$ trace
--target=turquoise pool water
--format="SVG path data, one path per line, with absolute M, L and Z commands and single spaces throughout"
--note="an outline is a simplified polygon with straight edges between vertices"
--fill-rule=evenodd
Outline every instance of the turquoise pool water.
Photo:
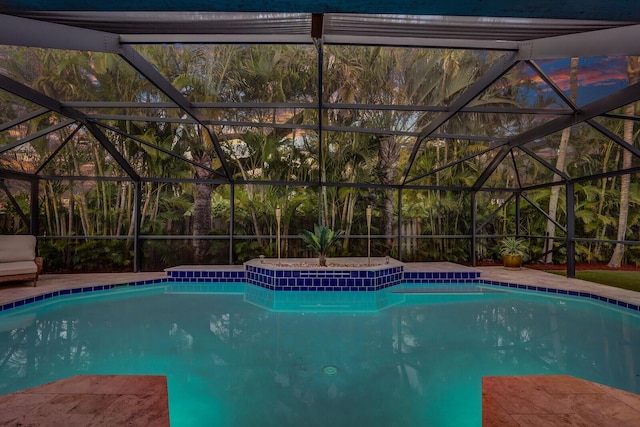
M 156 374 L 168 376 L 171 424 L 175 426 L 481 426 L 481 377 L 491 375 L 568 374 L 640 393 L 640 320 L 637 313 L 574 297 L 552 297 L 537 293 L 466 285 L 465 292 L 429 291 L 427 286 L 412 286 L 407 289 L 389 288 L 377 296 L 385 303 L 382 308 L 349 310 L 349 301 L 326 295 L 319 306 L 281 302 L 277 311 L 268 310 L 240 293 L 184 292 L 185 286 L 161 284 L 129 290 L 97 292 L 92 296 L 75 296 L 13 310 L 0 314 L 0 394 L 79 374 Z

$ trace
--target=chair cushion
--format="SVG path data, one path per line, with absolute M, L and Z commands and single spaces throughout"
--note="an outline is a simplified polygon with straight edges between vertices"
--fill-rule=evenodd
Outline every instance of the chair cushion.
M 0 235 L 0 263 L 14 262 L 19 261 L 33 261 L 36 256 L 36 240 L 35 236 L 29 235 Z
M 33 261 L 18 261 L 16 262 L 0 263 L 0 276 L 5 276 L 27 274 L 37 273 L 37 264 Z

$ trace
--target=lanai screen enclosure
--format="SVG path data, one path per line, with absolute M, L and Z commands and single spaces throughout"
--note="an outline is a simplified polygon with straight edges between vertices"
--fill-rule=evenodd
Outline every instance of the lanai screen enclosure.
M 575 274 L 575 261 L 640 262 L 640 200 L 637 102 L 640 98 L 640 9 L 630 1 L 609 2 L 574 1 L 525 3 L 492 1 L 479 8 L 466 1 L 427 3 L 416 9 L 403 4 L 332 2 L 270 2 L 248 12 L 241 3 L 209 4 L 174 2 L 164 10 L 144 2 L 108 2 L 87 6 L 72 2 L 4 1 L 0 27 L 0 233 L 34 233 L 50 270 L 157 269 L 183 263 L 237 263 L 261 255 L 276 256 L 276 207 L 282 211 L 283 256 L 310 256 L 298 234 L 318 223 L 346 232 L 334 255 L 367 256 L 365 207 L 372 205 L 373 256 L 390 255 L 405 261 L 442 260 L 472 263 L 496 257 L 496 241 L 505 236 L 526 236 L 530 261 L 566 262 L 569 275 Z

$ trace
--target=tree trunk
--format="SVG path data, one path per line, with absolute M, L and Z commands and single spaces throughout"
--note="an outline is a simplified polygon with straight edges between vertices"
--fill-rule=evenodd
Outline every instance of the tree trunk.
M 549 205 L 549 218 L 547 222 L 546 233 L 548 238 L 545 242 L 545 252 L 553 248 L 556 227 L 554 221 L 556 220 L 559 195 L 560 191 L 560 186 L 554 186 L 551 190 Z M 566 163 L 566 157 L 571 128 L 565 128 L 562 132 L 556 165 L 556 169 L 564 172 Z M 571 59 L 570 72 L 570 98 L 575 104 L 577 97 L 577 74 L 579 59 L 575 57 Z M 553 253 L 551 252 L 544 257 L 544 263 L 549 264 L 553 263 Z M 554 176 L 554 180 L 559 180 L 559 177 Z
M 320 253 L 319 256 L 319 266 L 325 267 L 327 266 L 326 261 L 326 256 L 324 253 Z
M 393 185 L 395 180 L 396 172 L 400 155 L 400 146 L 392 136 L 380 139 L 379 152 L 380 181 L 384 185 Z M 394 213 L 393 210 L 393 191 L 389 189 L 384 190 L 384 206 L 382 214 L 383 222 L 383 231 L 387 238 L 387 247 L 388 253 L 390 253 L 394 240 L 392 236 L 393 232 Z
M 259 219 L 255 208 L 254 199 L 255 196 L 254 191 L 254 186 L 248 183 L 247 187 L 247 194 L 249 202 L 249 208 L 251 212 L 252 221 L 253 221 L 254 232 L 257 238 L 257 241 L 261 248 L 263 246 L 263 242 Z M 240 159 L 236 159 L 236 163 L 245 181 L 249 179 Z
M 620 192 L 620 204 L 618 224 L 617 241 L 625 240 L 628 218 L 631 175 L 627 174 L 621 177 Z M 637 84 L 640 79 L 640 57 L 628 57 L 628 67 L 629 85 Z M 609 267 L 616 268 L 620 267 L 624 255 L 625 247 L 623 243 L 616 243 L 612 256 L 608 264 Z M 624 123 L 624 141 L 633 146 L 634 120 L 626 120 Z M 623 151 L 622 169 L 627 169 L 631 167 L 632 163 L 632 154 L 627 150 Z M 631 117 L 635 116 L 635 103 L 631 103 L 624 108 L 625 115 Z
M 210 231 L 212 227 L 212 217 L 211 213 L 212 203 L 212 196 L 213 190 L 211 184 L 201 183 L 196 183 L 196 195 L 194 203 L 193 228 L 193 234 L 197 236 L 207 235 Z M 193 240 L 194 252 L 194 262 L 200 264 L 205 262 L 209 244 L 207 240 L 197 238 Z

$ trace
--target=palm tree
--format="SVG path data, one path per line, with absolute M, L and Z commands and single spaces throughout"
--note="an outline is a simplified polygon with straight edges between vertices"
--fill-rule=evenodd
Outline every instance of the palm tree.
M 378 155 L 378 163 L 380 180 L 383 185 L 391 185 L 395 184 L 396 173 L 400 157 L 400 146 L 393 137 L 385 137 L 380 140 Z M 393 232 L 394 213 L 393 208 L 393 191 L 390 189 L 385 189 L 383 197 L 384 204 L 383 213 L 383 231 L 386 236 L 391 236 Z M 387 237 L 387 249 L 390 251 L 393 245 L 393 237 Z
M 326 267 L 326 258 L 331 248 L 343 234 L 343 231 L 341 230 L 335 232 L 330 228 L 316 224 L 314 227 L 314 232 L 307 230 L 303 230 L 300 236 L 310 249 L 317 253 L 319 258 L 319 265 Z
M 547 222 L 546 234 L 548 237 L 545 243 L 545 251 L 550 251 L 553 247 L 556 227 L 554 222 L 556 219 L 560 186 L 552 186 L 549 204 L 549 210 L 548 214 L 549 218 Z M 569 126 L 562 131 L 556 164 L 556 170 L 565 171 L 567 150 L 571 131 Z M 578 57 L 571 58 L 570 73 L 570 98 L 572 102 L 576 103 L 578 86 L 577 75 L 579 59 Z M 553 261 L 553 251 L 545 255 L 544 262 L 550 265 Z M 559 177 L 554 178 L 559 180 Z
M 621 241 L 625 239 L 627 228 L 631 182 L 631 176 L 628 174 L 621 176 L 620 191 L 620 202 L 617 235 L 617 240 Z M 640 79 L 640 57 L 630 55 L 627 59 L 628 63 L 627 70 L 630 85 L 636 84 Z M 620 267 L 624 254 L 625 246 L 621 243 L 616 243 L 612 256 L 608 264 L 609 267 L 616 268 Z M 625 120 L 624 125 L 624 141 L 633 146 L 634 136 L 634 120 Z M 632 163 L 632 153 L 624 149 L 622 163 L 622 169 L 627 169 L 631 167 Z M 634 117 L 635 113 L 635 103 L 631 103 L 626 106 L 624 110 L 624 114 L 629 117 Z

